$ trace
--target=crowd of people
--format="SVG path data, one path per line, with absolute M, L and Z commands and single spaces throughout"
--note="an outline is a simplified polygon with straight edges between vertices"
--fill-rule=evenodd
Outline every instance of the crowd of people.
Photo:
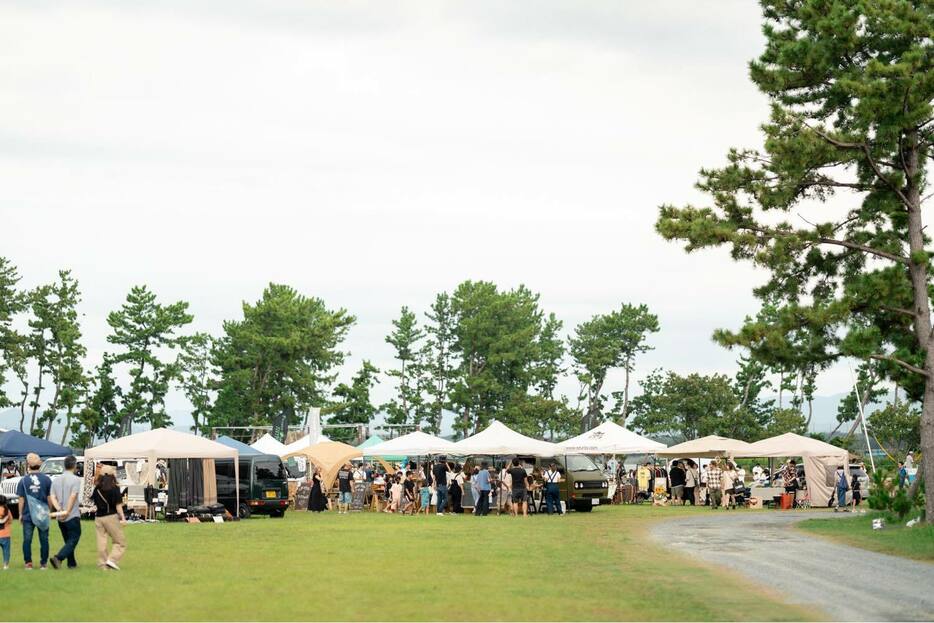
M 64 472 L 53 481 L 49 476 L 41 472 L 42 462 L 37 454 L 29 454 L 26 458 L 26 473 L 17 485 L 19 521 L 21 525 L 23 562 L 26 570 L 34 570 L 33 551 L 34 538 L 39 537 L 39 570 L 46 570 L 50 564 L 54 570 L 66 566 L 72 569 L 78 566 L 75 552 L 82 535 L 79 502 L 83 481 L 76 474 L 77 460 L 73 455 L 64 458 Z M 96 507 L 95 524 L 99 569 L 120 570 L 119 563 L 126 549 L 126 541 L 123 529 L 125 522 L 122 494 L 116 480 L 114 467 L 104 464 L 96 477 L 91 496 Z M 0 544 L 4 570 L 9 569 L 12 545 L 12 528 L 14 521 L 5 497 L 0 494 Z M 50 556 L 49 533 L 53 519 L 58 525 L 64 543 L 58 552 Z
M 343 465 L 337 474 L 337 513 L 344 514 L 350 512 L 355 484 L 364 483 L 368 503 L 375 496 L 386 513 L 403 515 L 428 514 L 433 511 L 438 515 L 463 513 L 466 493 L 469 489 L 473 515 L 484 516 L 490 514 L 492 503 L 500 513 L 509 513 L 515 516 L 528 516 L 536 494 L 540 493 L 547 514 L 563 515 L 559 485 L 563 478 L 557 465 L 553 463 L 543 470 L 523 463 L 518 457 L 497 470 L 487 461 L 472 466 L 450 461 L 443 456 L 425 463 L 411 462 L 396 470 L 381 464 L 363 463 L 355 467 L 350 463 Z M 332 504 L 323 488 L 322 472 L 313 466 L 307 478 L 311 484 L 307 510 L 315 512 L 330 511 Z

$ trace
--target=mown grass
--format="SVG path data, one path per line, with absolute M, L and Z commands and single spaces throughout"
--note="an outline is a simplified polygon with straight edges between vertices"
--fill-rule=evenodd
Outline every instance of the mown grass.
M 14 529 L 14 568 L 0 575 L 4 620 L 632 620 L 798 620 L 815 618 L 815 613 L 786 605 L 728 572 L 702 566 L 660 548 L 648 539 L 645 529 L 650 523 L 697 510 L 647 507 L 603 507 L 589 514 L 530 518 L 450 516 L 404 517 L 370 513 L 350 515 L 290 513 L 283 519 L 258 519 L 220 525 L 155 524 L 126 526 L 129 548 L 119 573 L 95 570 L 93 524 L 84 521 L 78 571 L 23 571 L 21 565 L 19 528 Z M 53 552 L 62 541 L 53 526 Z
M 845 518 L 821 519 L 811 519 L 798 524 L 799 528 L 815 534 L 868 550 L 920 560 L 934 561 L 934 525 L 928 524 L 915 526 L 911 528 L 905 527 L 905 522 L 887 522 L 882 530 L 872 530 L 872 520 L 880 515 L 873 513 L 867 513 Z

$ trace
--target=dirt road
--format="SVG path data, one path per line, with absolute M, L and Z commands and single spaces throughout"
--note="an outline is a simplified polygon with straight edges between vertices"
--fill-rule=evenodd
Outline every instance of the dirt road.
M 769 512 L 711 511 L 710 514 L 662 522 L 653 527 L 651 534 L 664 545 L 704 561 L 722 565 L 783 595 L 787 602 L 819 607 L 833 619 L 851 621 L 934 620 L 934 565 L 868 551 L 814 537 L 793 528 L 792 523 L 818 515 L 813 512 Z

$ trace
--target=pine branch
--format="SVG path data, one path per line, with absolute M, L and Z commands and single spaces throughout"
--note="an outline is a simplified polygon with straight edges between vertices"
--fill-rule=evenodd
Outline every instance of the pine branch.
M 873 354 L 868 357 L 871 359 L 882 361 L 888 361 L 896 364 L 910 371 L 923 376 L 928 377 L 929 373 L 923 369 L 908 363 L 890 355 Z
M 823 236 L 818 236 L 817 241 L 822 244 L 834 245 L 856 250 L 885 259 L 908 265 L 908 258 L 879 249 L 850 241 L 831 238 Z M 744 226 L 740 225 L 738 228 L 765 235 L 773 238 L 791 236 L 803 232 L 786 232 L 748 225 Z

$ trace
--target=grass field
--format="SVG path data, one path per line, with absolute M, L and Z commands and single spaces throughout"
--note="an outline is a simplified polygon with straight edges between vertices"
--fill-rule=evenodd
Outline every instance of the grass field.
M 921 560 L 934 561 L 934 525 L 924 525 L 905 528 L 904 522 L 896 523 L 887 522 L 885 528 L 880 530 L 872 530 L 872 519 L 878 515 L 868 513 L 842 519 L 811 519 L 798 524 L 798 527 L 811 533 L 843 542 L 850 545 L 874 551 Z
M 14 527 L 14 568 L 0 574 L 3 620 L 132 620 L 137 619 L 358 620 L 781 620 L 814 618 L 816 614 L 785 605 L 727 572 L 699 566 L 655 546 L 645 535 L 645 527 L 654 521 L 702 510 L 627 506 L 601 508 L 589 514 L 531 518 L 448 516 L 406 517 L 367 513 L 347 516 L 290 513 L 283 519 L 258 519 L 220 525 L 151 524 L 126 526 L 129 548 L 120 572 L 95 570 L 93 524 L 84 521 L 78 571 L 24 571 L 21 567 L 20 530 Z M 53 526 L 53 552 L 62 541 Z

